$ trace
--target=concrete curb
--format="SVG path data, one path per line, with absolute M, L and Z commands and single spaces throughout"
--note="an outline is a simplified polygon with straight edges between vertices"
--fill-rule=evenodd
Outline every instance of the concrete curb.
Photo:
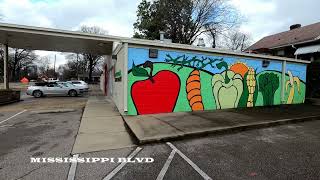
M 158 136 L 148 137 L 138 137 L 137 132 L 132 128 L 129 126 L 131 125 L 126 122 L 125 118 L 122 117 L 125 123 L 129 128 L 131 132 L 135 137 L 136 138 L 139 145 L 151 143 L 161 142 L 165 142 L 171 140 L 176 140 L 188 138 L 198 137 L 210 135 L 214 135 L 229 134 L 243 131 L 248 130 L 264 128 L 281 125 L 288 124 L 298 123 L 300 122 L 311 121 L 316 120 L 320 118 L 320 115 L 316 115 L 314 116 L 303 117 L 301 118 L 283 119 L 272 121 L 266 121 L 254 123 L 247 123 L 234 126 L 218 127 L 213 128 L 209 128 L 202 130 L 194 131 L 190 132 L 186 132 L 175 134 Z

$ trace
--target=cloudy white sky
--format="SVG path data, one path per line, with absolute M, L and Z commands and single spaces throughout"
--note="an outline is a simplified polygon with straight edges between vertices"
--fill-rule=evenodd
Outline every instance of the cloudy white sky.
M 72 30 L 76 30 L 82 25 L 94 25 L 99 26 L 106 30 L 111 35 L 115 35 L 131 37 L 133 33 L 133 24 L 136 19 L 135 13 L 138 5 L 141 0 L 0 0 L 0 12 L 2 15 L 2 22 L 54 28 Z M 305 25 L 320 21 L 320 15 L 319 10 L 320 4 L 320 0 L 230 0 L 233 5 L 247 18 L 241 27 L 241 30 L 252 35 L 254 42 L 265 36 L 278 32 L 287 30 L 291 24 L 298 23 Z M 38 52 L 36 53 L 42 56 L 47 55 L 53 58 L 55 53 L 49 52 Z M 64 63 L 64 54 L 57 54 L 58 64 Z

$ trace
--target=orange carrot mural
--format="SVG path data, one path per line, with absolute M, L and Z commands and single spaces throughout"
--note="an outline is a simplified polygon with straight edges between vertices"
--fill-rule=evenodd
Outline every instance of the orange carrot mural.
M 204 106 L 202 100 L 201 91 L 200 72 L 199 70 L 193 70 L 187 79 L 186 89 L 187 93 L 187 97 L 189 102 L 190 108 L 191 106 L 192 111 L 204 110 Z

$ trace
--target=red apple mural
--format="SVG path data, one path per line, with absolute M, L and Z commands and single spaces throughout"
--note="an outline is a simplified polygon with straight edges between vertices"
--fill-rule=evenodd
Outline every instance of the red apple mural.
M 135 105 L 138 114 L 147 114 L 164 113 L 168 113 L 173 111 L 179 94 L 180 88 L 180 80 L 177 74 L 168 70 L 164 70 L 160 71 L 153 76 L 152 75 L 153 67 L 153 63 L 150 61 L 146 61 L 143 65 L 144 68 L 150 68 L 150 75 L 146 70 L 142 68 L 133 66 L 132 72 L 136 76 L 148 76 L 149 78 L 141 81 L 137 81 L 132 85 L 131 90 L 131 96 Z

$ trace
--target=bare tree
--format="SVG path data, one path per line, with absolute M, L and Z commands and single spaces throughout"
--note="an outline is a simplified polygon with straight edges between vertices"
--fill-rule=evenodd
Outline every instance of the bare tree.
M 213 40 L 212 47 L 215 47 L 216 39 L 217 35 L 223 33 L 239 26 L 241 22 L 241 18 L 236 9 L 229 4 L 227 0 L 194 0 L 194 6 L 193 13 L 195 17 L 195 22 L 193 28 L 193 33 L 190 34 L 192 44 L 197 38 L 199 36 L 204 33 L 212 35 Z
M 45 56 L 43 57 L 37 61 L 38 66 L 38 70 L 41 75 L 45 75 L 48 76 L 48 72 L 50 68 L 50 58 L 49 56 Z
M 4 68 L 4 58 L 3 60 L 4 56 L 4 51 L 1 47 L 0 50 L 0 82 L 3 82 Z
M 242 52 L 247 48 L 249 47 L 251 43 L 251 38 L 249 34 L 243 33 L 239 31 L 231 31 L 226 34 L 223 39 L 224 43 L 223 45 L 228 49 L 233 51 L 237 51 Z
M 229 0 L 159 0 L 151 1 L 143 0 L 138 7 L 137 14 L 137 22 L 133 24 L 135 32 L 134 37 L 139 38 L 154 39 L 158 39 L 160 30 L 165 32 L 166 36 L 176 43 L 189 44 L 193 44 L 200 35 L 210 33 L 213 39 L 215 39 L 217 34 L 226 31 L 239 25 L 241 21 L 241 18 L 235 8 L 230 5 Z M 211 46 L 215 47 L 215 43 Z
M 100 55 L 89 53 L 84 53 L 83 55 L 82 53 L 83 59 L 84 61 L 88 62 L 88 80 L 90 84 L 92 81 L 92 74 L 97 64 L 102 60 L 102 56 Z M 107 31 L 106 31 L 99 27 L 95 26 L 89 27 L 91 26 L 82 26 L 80 29 L 82 32 L 94 34 L 98 34 L 102 35 L 107 34 Z
M 80 31 L 83 32 L 93 34 L 103 35 L 108 34 L 108 32 L 100 27 L 96 26 L 88 26 L 84 25 L 80 27 Z
M 10 49 L 9 56 L 9 67 L 11 71 L 11 81 L 18 81 L 20 78 L 21 70 L 23 69 L 27 69 L 27 66 L 32 64 L 37 58 L 37 57 L 33 51 L 24 49 L 12 48 L 14 49 Z

